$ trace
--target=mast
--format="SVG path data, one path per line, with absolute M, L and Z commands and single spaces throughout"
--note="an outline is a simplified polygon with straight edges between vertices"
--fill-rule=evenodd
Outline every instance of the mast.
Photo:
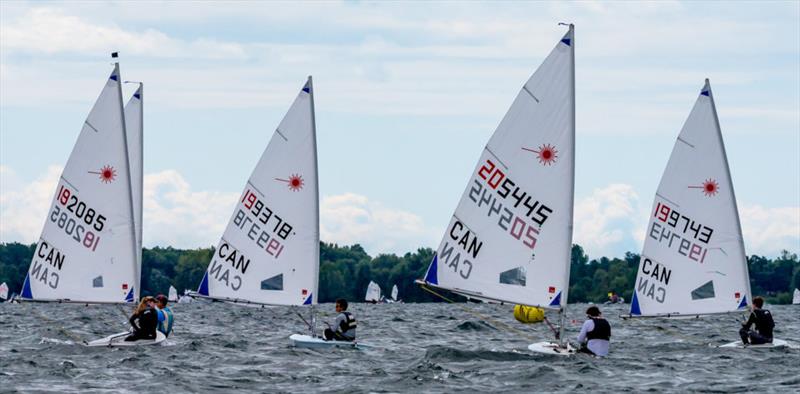
M 568 297 L 571 262 L 572 239 L 573 235 L 575 174 L 575 141 L 576 119 L 575 102 L 576 98 L 575 89 L 575 49 L 574 24 L 570 23 L 569 30 L 571 41 L 570 45 L 571 57 L 571 78 L 572 112 L 571 126 L 572 134 L 572 154 L 571 173 L 572 181 L 569 186 L 571 190 L 569 208 L 569 225 L 567 229 L 568 233 L 567 254 L 568 258 L 563 293 L 561 301 L 559 331 L 558 337 L 560 348 L 565 346 L 564 334 L 566 317 L 566 309 Z
M 312 77 L 309 75 L 308 79 L 311 113 L 312 136 L 313 152 L 313 158 L 315 177 L 316 201 L 316 205 L 314 211 L 316 226 L 316 242 L 314 248 L 315 253 L 314 260 L 315 263 L 313 272 L 314 284 L 311 306 L 311 330 L 312 336 L 316 336 L 316 323 L 314 306 L 319 296 L 319 269 L 320 247 L 319 232 L 320 227 L 319 204 L 319 177 L 317 151 L 316 124 L 315 117 L 314 91 Z
M 129 208 L 131 220 L 134 221 L 131 226 L 133 260 L 135 265 L 133 270 L 135 275 L 139 275 L 135 278 L 134 291 L 134 302 L 138 301 L 140 292 L 139 285 L 140 279 L 137 248 L 137 241 L 135 223 L 136 218 L 133 205 L 131 170 L 128 144 L 127 137 L 127 129 L 124 114 L 124 106 L 122 96 L 120 79 L 121 77 L 119 70 L 119 62 L 115 61 L 115 73 L 118 77 L 117 82 L 117 86 L 119 101 L 119 105 L 122 116 L 122 121 L 123 141 L 125 153 L 125 165 L 128 188 Z M 117 52 L 113 52 L 112 57 L 117 58 Z
M 744 272 L 744 277 L 746 281 L 746 295 L 748 303 L 752 303 L 752 298 L 747 257 L 744 246 L 743 235 L 738 206 L 733 184 L 725 146 L 718 117 L 713 93 L 710 87 L 710 82 L 707 77 L 704 82 L 708 92 L 717 134 L 722 151 L 723 158 L 731 191 L 735 213 L 736 223 L 739 237 L 737 243 L 744 258 L 743 266 Z
M 137 262 L 136 280 L 137 282 L 136 288 L 140 293 L 141 289 L 142 254 L 143 239 L 142 236 L 143 232 L 143 203 L 139 210 L 138 223 Z M 143 103 L 143 83 L 139 82 L 140 107 L 139 122 L 141 132 L 139 134 L 139 164 L 141 167 L 141 172 L 139 178 L 139 191 L 143 194 L 143 151 L 144 147 L 143 140 L 143 112 L 144 108 Z

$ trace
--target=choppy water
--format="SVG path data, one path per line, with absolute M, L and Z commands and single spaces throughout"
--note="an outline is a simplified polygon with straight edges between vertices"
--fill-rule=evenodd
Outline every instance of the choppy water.
M 339 349 L 320 351 L 292 348 L 287 336 L 304 329 L 293 308 L 258 309 L 217 303 L 175 304 L 176 329 L 167 346 L 125 349 L 87 348 L 72 342 L 79 339 L 96 339 L 126 328 L 120 307 L 44 304 L 0 305 L 0 391 L 159 392 L 163 393 L 239 391 L 298 392 L 341 391 L 355 392 L 556 391 L 629 391 L 798 392 L 800 388 L 800 349 L 718 349 L 709 347 L 737 339 L 738 315 L 692 320 L 641 320 L 624 322 L 615 316 L 627 311 L 627 305 L 602 307 L 612 326 L 612 355 L 604 360 L 581 355 L 567 358 L 528 353 L 526 349 L 530 342 L 552 338 L 546 325 L 524 325 L 514 322 L 510 306 L 492 305 L 413 304 L 351 305 L 359 321 L 359 340 L 374 346 L 363 350 Z M 776 336 L 800 344 L 800 306 L 771 306 L 777 322 Z M 572 339 L 577 333 L 585 305 L 570 305 L 568 333 Z M 333 305 L 320 305 L 325 320 L 333 321 Z M 463 311 L 465 306 L 480 316 Z M 507 324 L 523 333 L 502 327 Z

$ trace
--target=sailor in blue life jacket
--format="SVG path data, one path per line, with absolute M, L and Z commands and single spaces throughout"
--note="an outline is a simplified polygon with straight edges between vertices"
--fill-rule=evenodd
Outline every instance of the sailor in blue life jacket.
M 773 343 L 773 331 L 775 324 L 770 311 L 762 308 L 764 301 L 762 297 L 754 297 L 752 305 L 752 311 L 747 321 L 743 323 L 739 333 L 742 340 L 745 345 L 750 344 L 755 345 L 769 343 Z M 755 331 L 749 328 L 754 324 L 755 326 Z
M 143 298 L 130 318 L 129 321 L 132 327 L 132 333 L 124 339 L 127 341 L 134 341 L 144 339 L 152 340 L 156 338 L 157 314 L 155 307 L 155 301 L 152 297 L 148 296 Z
M 172 330 L 174 321 L 174 317 L 171 309 L 167 306 L 168 298 L 162 294 L 155 297 L 158 317 L 158 322 L 157 329 L 161 332 L 167 337 L 169 336 Z
M 582 327 L 577 339 L 581 346 L 579 352 L 586 353 L 602 357 L 607 356 L 609 352 L 609 342 L 611 334 L 611 328 L 609 323 L 601 316 L 601 312 L 597 306 L 591 306 L 586 310 L 587 318 Z
M 337 299 L 335 306 L 336 311 L 338 314 L 333 328 L 330 326 L 324 330 L 323 337 L 326 340 L 355 341 L 356 337 L 356 320 L 352 313 L 348 312 L 347 313 L 348 303 L 345 299 Z

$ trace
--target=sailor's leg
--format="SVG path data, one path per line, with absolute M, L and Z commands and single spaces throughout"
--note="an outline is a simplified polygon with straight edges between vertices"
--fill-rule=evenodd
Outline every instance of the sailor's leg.
M 744 327 L 742 327 L 739 331 L 740 336 L 744 344 L 749 344 L 749 330 Z
M 323 333 L 323 337 L 325 340 L 329 340 L 333 339 L 334 335 L 334 333 L 330 328 L 326 328 Z
M 768 342 L 767 338 L 764 337 L 758 333 L 753 331 L 752 330 L 749 334 L 750 343 L 754 345 L 764 344 Z

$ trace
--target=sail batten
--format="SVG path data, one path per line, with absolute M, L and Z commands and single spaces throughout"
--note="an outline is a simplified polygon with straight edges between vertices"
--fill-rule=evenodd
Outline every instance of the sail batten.
M 511 106 L 484 148 L 423 280 L 428 285 L 466 295 L 505 302 L 559 309 L 566 303 L 570 263 L 574 192 L 575 109 L 574 90 L 574 31 L 571 25 L 569 30 L 521 88 Z
M 740 220 L 728 162 L 710 83 L 707 79 L 694 105 L 677 138 L 657 191 L 650 214 L 632 299 L 631 315 L 662 317 L 693 316 L 732 313 L 744 310 L 752 299 Z
M 275 131 L 246 184 L 225 230 L 221 237 L 195 296 L 234 302 L 241 302 L 265 305 L 303 305 L 316 304 L 318 295 L 319 249 L 319 213 L 315 123 L 314 118 L 312 81 L 310 76 Z

